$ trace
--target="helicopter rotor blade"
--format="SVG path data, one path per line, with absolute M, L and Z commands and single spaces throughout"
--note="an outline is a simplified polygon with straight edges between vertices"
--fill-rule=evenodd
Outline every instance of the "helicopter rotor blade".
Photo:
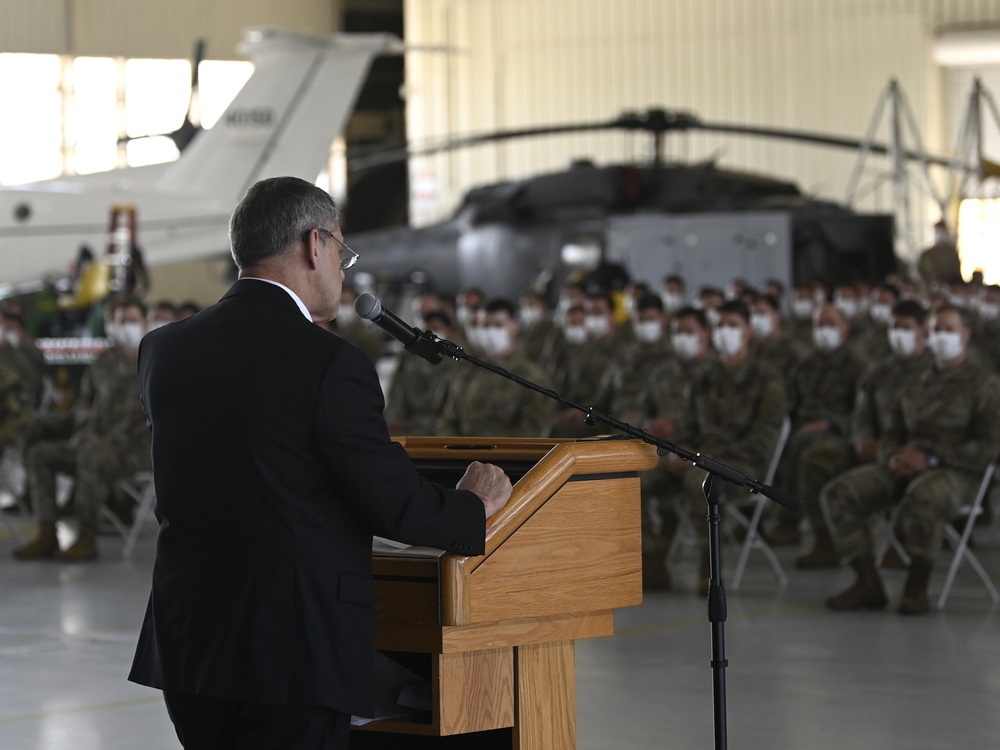
M 700 131 L 797 141 L 809 144 L 859 150 L 866 145 L 870 152 L 884 155 L 891 151 L 886 144 L 875 142 L 867 144 L 858 139 L 817 132 L 769 127 L 706 122 L 687 112 L 652 109 L 641 113 L 629 112 L 610 120 L 503 130 L 442 140 L 414 147 L 397 143 L 388 148 L 383 145 L 350 151 L 348 161 L 349 170 L 353 171 L 474 146 L 530 137 L 609 130 L 640 131 L 656 135 L 672 132 Z M 950 158 L 904 150 L 905 156 L 912 160 L 925 160 L 928 164 L 973 171 L 979 167 Z

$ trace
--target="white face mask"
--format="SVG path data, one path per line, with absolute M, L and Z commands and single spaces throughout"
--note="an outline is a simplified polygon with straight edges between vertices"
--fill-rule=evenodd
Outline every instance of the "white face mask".
M 723 358 L 730 358 L 737 354 L 743 347 L 743 332 L 740 328 L 732 326 L 721 326 L 713 332 L 712 337 L 713 345 Z
M 19 347 L 21 342 L 21 338 L 18 331 L 10 330 L 4 330 L 3 333 L 2 340 L 12 347 Z
M 891 351 L 897 356 L 903 358 L 910 358 L 916 350 L 917 340 L 916 331 L 909 329 L 902 329 L 892 328 L 888 330 L 888 340 Z
M 587 327 L 584 325 L 577 325 L 566 325 L 564 328 L 564 335 L 566 339 L 570 344 L 579 345 L 587 341 Z
M 587 315 L 585 321 L 585 325 L 588 332 L 592 338 L 598 339 L 609 333 L 611 324 L 608 317 L 603 315 Z
M 813 340 L 816 347 L 823 351 L 832 351 L 837 349 L 841 344 L 841 333 L 839 329 L 835 327 L 821 326 L 813 327 Z
M 711 328 L 714 329 L 717 327 L 720 319 L 720 314 L 717 309 L 713 308 L 706 308 L 705 311 L 706 318 Z
M 803 298 L 795 298 L 791 303 L 791 310 L 794 317 L 799 320 L 805 320 L 810 318 L 814 309 L 814 304 L 811 299 Z
M 695 333 L 673 333 L 671 336 L 671 346 L 678 357 L 684 360 L 693 360 L 702 354 L 702 349 L 700 336 Z
M 858 305 L 856 300 L 848 298 L 842 298 L 835 300 L 834 305 L 844 316 L 849 319 L 853 319 L 858 314 Z
M 927 345 L 933 354 L 937 363 L 945 363 L 953 360 L 959 357 L 963 352 L 964 348 L 960 332 L 939 331 L 935 331 L 929 334 L 927 341 Z
M 116 341 L 124 348 L 128 350 L 136 350 L 145 332 L 144 325 L 137 323 L 124 323 L 115 326 L 113 335 Z
M 481 347 L 487 355 L 496 356 L 506 353 L 511 348 L 511 339 L 510 332 L 507 328 L 501 327 L 486 327 L 479 330 L 482 338 Z
M 521 325 L 525 327 L 530 327 L 536 324 L 542 320 L 544 316 L 543 310 L 542 309 L 530 306 L 522 306 L 519 311 L 519 317 Z
M 685 300 L 683 295 L 675 292 L 662 292 L 661 298 L 666 312 L 674 312 L 682 308 L 684 305 Z
M 647 321 L 638 321 L 634 323 L 634 329 L 637 340 L 644 343 L 651 344 L 656 342 L 661 338 L 663 328 L 661 322 L 657 320 L 651 320 Z
M 355 323 L 358 318 L 355 307 L 350 304 L 340 304 L 337 317 L 338 324 L 349 326 Z
M 888 325 L 892 319 L 892 309 L 890 305 L 882 303 L 874 303 L 870 309 L 870 315 L 873 321 L 881 325 Z
M 456 317 L 459 324 L 463 327 L 468 328 L 472 322 L 474 317 L 474 309 L 464 306 L 459 306 L 456 310 Z
M 750 320 L 750 324 L 755 337 L 766 339 L 774 333 L 775 329 L 774 321 L 771 315 L 766 313 L 753 313 Z

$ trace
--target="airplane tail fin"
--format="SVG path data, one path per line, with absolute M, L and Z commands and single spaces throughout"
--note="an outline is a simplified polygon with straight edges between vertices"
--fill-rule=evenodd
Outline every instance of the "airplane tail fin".
M 372 59 L 376 54 L 402 52 L 402 43 L 389 34 L 342 34 L 315 36 L 271 29 L 249 29 L 239 50 L 249 55 L 256 66 L 253 74 L 212 129 L 203 131 L 157 181 L 160 187 L 171 192 L 229 196 L 237 202 L 254 182 L 269 176 L 290 175 L 313 181 L 325 166 L 331 143 L 345 126 Z

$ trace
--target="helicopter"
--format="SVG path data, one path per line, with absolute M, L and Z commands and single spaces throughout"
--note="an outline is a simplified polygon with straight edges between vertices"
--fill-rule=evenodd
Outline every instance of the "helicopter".
M 648 132 L 652 140 L 651 163 L 600 165 L 581 159 L 558 171 L 472 188 L 448 220 L 421 228 L 398 227 L 350 234 L 351 245 L 364 258 L 362 282 L 390 298 L 413 286 L 430 283 L 436 291 L 452 294 L 464 288 L 481 287 L 491 295 L 514 298 L 528 288 L 553 296 L 566 280 L 600 279 L 604 270 L 616 268 L 632 280 L 656 286 L 665 275 L 681 275 L 691 288 L 720 285 L 737 276 L 755 285 L 774 278 L 788 285 L 817 278 L 830 282 L 881 279 L 896 269 L 894 218 L 889 214 L 860 214 L 841 204 L 805 195 L 794 182 L 724 168 L 713 161 L 691 164 L 665 162 L 663 140 L 667 133 L 697 129 L 800 140 L 830 146 L 857 148 L 860 141 L 827 135 L 703 122 L 690 113 L 652 109 L 642 113 L 626 113 L 610 121 L 507 131 L 459 139 L 417 150 L 402 147 L 357 154 L 348 160 L 351 169 L 366 169 L 409 157 L 496 141 L 599 129 Z M 887 153 L 888 147 L 869 143 L 872 152 Z

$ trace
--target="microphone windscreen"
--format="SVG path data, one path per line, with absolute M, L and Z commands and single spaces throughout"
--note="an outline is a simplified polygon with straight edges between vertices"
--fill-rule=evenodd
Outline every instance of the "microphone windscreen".
M 355 303 L 355 310 L 358 316 L 363 319 L 371 320 L 381 314 L 382 308 L 380 301 L 375 295 L 369 292 L 365 292 L 358 296 Z
M 763 485 L 761 489 L 762 494 L 779 504 L 792 510 L 798 510 L 801 504 L 801 500 L 797 497 L 789 493 L 783 491 L 773 486 Z

